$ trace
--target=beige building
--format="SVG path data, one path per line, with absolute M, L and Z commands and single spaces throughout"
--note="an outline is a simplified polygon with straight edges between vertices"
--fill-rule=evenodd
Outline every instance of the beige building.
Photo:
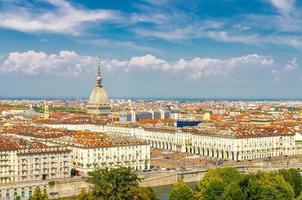
M 68 148 L 59 146 L 53 146 L 49 147 L 41 143 L 28 141 L 21 138 L 17 138 L 10 136 L 1 136 L 0 155 L 0 184 L 5 184 L 23 182 L 32 181 L 47 180 L 63 178 L 70 176 L 71 159 L 70 155 L 70 151 Z
M 103 80 L 101 75 L 100 64 L 100 60 L 98 57 L 97 68 L 97 72 L 96 85 L 90 96 L 89 101 L 87 107 L 88 114 L 92 115 L 101 116 L 108 116 L 111 112 L 111 108 L 109 100 L 106 92 L 104 88 L 103 87 Z
M 150 127 L 141 127 L 129 124 L 100 125 L 86 124 L 60 124 L 54 125 L 47 125 L 49 126 L 59 128 L 66 128 L 72 130 L 86 130 L 132 136 L 146 141 L 150 143 L 151 147 L 161 149 L 172 151 L 181 152 L 197 155 L 222 159 L 243 160 L 247 160 L 259 158 L 265 158 L 284 155 L 292 155 L 297 154 L 296 149 L 296 143 L 294 136 L 295 134 L 293 130 L 288 128 L 268 127 L 252 125 L 246 125 L 242 127 L 238 126 L 228 126 L 224 127 L 214 126 L 201 126 L 197 129 L 179 129 L 171 127 L 162 127 L 158 126 Z
M 57 179 L 70 177 L 71 162 L 71 158 L 70 151 L 67 147 L 62 147 L 54 146 L 52 147 L 48 147 L 28 149 L 19 149 L 17 152 L 17 157 L 18 163 L 17 172 L 18 170 L 16 182 L 29 181 L 35 181 L 51 179 Z
M 15 182 L 17 178 L 16 176 L 17 170 L 17 150 L 13 147 L 6 147 L 2 146 L 2 149 L 0 146 L 0 184 L 6 184 Z
M 54 143 L 67 145 L 71 148 L 72 167 L 78 171 L 80 175 L 86 176 L 88 172 L 93 170 L 98 167 L 103 168 L 130 167 L 134 170 L 144 170 L 150 168 L 150 146 L 147 142 L 137 139 L 133 137 L 116 135 L 111 134 L 109 135 L 99 133 L 87 132 L 80 132 L 72 136 L 68 136 L 53 140 Z
M 223 130 L 217 130 L 217 128 L 200 130 L 192 134 L 192 146 L 187 148 L 190 153 L 210 157 L 214 157 L 223 159 L 240 160 L 248 160 L 260 158 L 267 158 L 285 155 L 295 155 L 295 143 L 293 131 L 286 129 L 278 129 L 259 127 L 240 127 L 240 128 L 231 130 L 227 129 Z

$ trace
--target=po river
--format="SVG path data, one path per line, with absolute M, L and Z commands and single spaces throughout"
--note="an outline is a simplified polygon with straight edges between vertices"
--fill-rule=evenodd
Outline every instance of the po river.
M 169 199 L 169 195 L 172 189 L 173 185 L 164 185 L 166 186 L 162 186 L 152 187 L 152 188 L 154 191 L 156 195 L 159 200 L 167 200 Z M 193 189 L 195 189 L 196 186 L 198 182 L 192 182 L 188 183 L 185 183 Z

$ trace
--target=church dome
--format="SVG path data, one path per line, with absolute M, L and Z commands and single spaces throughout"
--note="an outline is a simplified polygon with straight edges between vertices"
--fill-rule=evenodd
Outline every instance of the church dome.
M 92 115 L 101 116 L 109 116 L 111 112 L 111 106 L 107 95 L 105 90 L 104 90 L 102 82 L 103 80 L 101 75 L 100 66 L 100 59 L 98 58 L 97 66 L 97 70 L 96 85 L 90 96 L 87 107 L 87 113 Z
M 109 103 L 108 97 L 103 87 L 95 87 L 90 96 L 89 100 L 89 104 L 92 105 L 108 105 Z

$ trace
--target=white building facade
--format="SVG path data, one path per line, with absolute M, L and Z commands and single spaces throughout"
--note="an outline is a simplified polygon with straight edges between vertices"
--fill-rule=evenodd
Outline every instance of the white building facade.
M 93 148 L 89 148 L 73 146 L 71 147 L 72 153 L 72 167 L 79 171 L 80 175 L 87 176 L 87 173 L 92 171 L 97 168 L 106 168 L 129 167 L 135 170 L 141 170 L 150 169 L 150 145 L 144 144 L 138 145 L 134 145 L 128 144 L 130 145 L 117 146 L 113 146 Z
M 297 153 L 294 135 L 290 134 L 286 135 L 282 134 L 278 135 L 274 134 L 270 135 L 266 134 L 260 135 L 255 135 L 251 134 L 246 136 L 237 136 L 235 135 L 227 136 L 223 134 L 205 134 L 201 131 L 194 133 L 184 130 L 173 128 L 166 129 L 162 128 L 144 128 L 130 125 L 103 125 L 83 124 L 79 125 L 75 124 L 54 124 L 50 125 L 46 125 L 56 128 L 64 128 L 72 130 L 85 130 L 133 136 L 137 138 L 145 140 L 150 143 L 151 147 L 161 149 L 179 152 L 184 152 L 192 154 L 223 159 L 240 160 L 247 160 L 259 158 L 264 158 L 285 155 L 293 155 Z
M 6 150 L 0 148 L 0 184 L 5 184 L 23 182 L 65 178 L 70 177 L 71 161 L 71 157 L 70 150 L 65 147 L 47 147 L 43 148 L 21 149 L 14 149 Z

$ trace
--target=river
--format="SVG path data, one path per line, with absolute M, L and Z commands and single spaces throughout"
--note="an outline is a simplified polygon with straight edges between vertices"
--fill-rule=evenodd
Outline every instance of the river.
M 169 199 L 169 195 L 172 189 L 173 185 L 164 185 L 166 186 L 162 186 L 152 187 L 152 188 L 154 191 L 156 195 L 159 200 L 167 200 Z M 197 184 L 197 182 L 189 182 L 191 183 L 187 183 L 193 190 Z

